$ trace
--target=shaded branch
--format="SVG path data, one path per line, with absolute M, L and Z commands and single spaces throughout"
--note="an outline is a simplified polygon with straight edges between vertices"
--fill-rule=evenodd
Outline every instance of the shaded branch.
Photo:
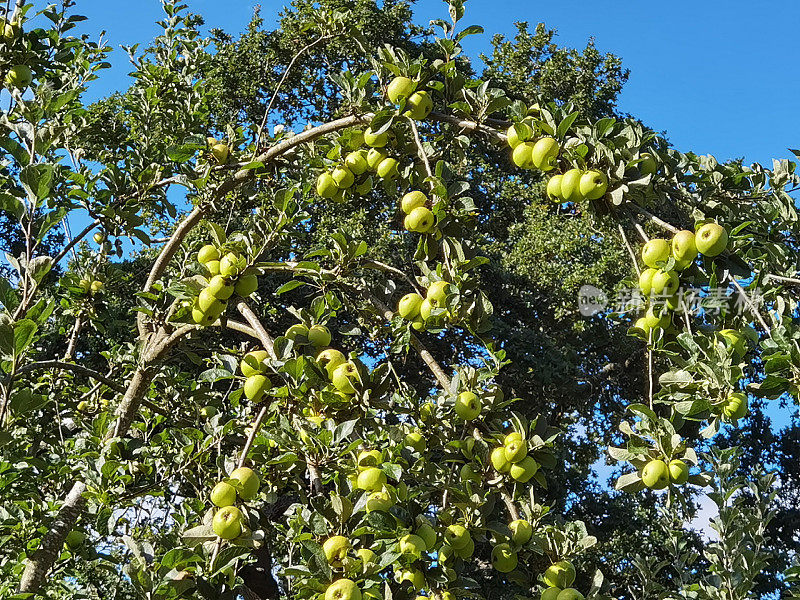
M 101 382 L 116 392 L 122 394 L 127 390 L 124 386 L 95 370 L 82 365 L 56 360 L 49 361 L 41 361 L 25 365 L 19 368 L 16 373 L 17 376 L 33 371 L 43 369 L 55 369 L 71 371 L 75 373 L 84 375 Z

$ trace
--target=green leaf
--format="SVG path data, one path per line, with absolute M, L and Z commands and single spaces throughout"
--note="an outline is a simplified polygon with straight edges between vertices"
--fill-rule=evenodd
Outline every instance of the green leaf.
M 305 283 L 301 281 L 297 280 L 293 280 L 284 284 L 278 288 L 275 292 L 276 295 L 280 295 L 290 291 L 301 286 L 305 285 Z
M 20 176 L 20 181 L 31 198 L 40 201 L 46 199 L 49 195 L 51 189 L 54 166 L 49 164 L 37 164 L 23 167 Z
M 19 221 L 25 213 L 25 207 L 22 201 L 17 197 L 7 193 L 0 193 L 0 209 L 11 214 Z
M 32 342 L 38 328 L 35 322 L 29 319 L 23 319 L 15 324 L 14 329 L 14 355 L 19 357 Z

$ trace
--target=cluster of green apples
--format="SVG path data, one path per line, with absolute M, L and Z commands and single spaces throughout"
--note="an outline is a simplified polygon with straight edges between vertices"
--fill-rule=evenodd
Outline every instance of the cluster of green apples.
M 210 500 L 218 509 L 215 513 L 212 520 L 212 527 L 215 534 L 223 540 L 230 540 L 238 538 L 244 530 L 244 516 L 242 512 L 236 505 L 237 500 L 246 501 L 253 499 L 258 492 L 260 485 L 259 477 L 253 470 L 247 467 L 240 467 L 231 472 L 229 477 L 217 483 L 210 493 Z
M 539 468 L 539 464 L 528 454 L 528 446 L 527 441 L 521 433 L 515 431 L 506 435 L 501 445 L 494 448 L 490 455 L 490 460 L 494 468 L 498 473 L 507 474 L 520 483 L 526 483 L 535 475 Z
M 523 121 L 512 124 L 508 129 L 506 135 L 508 144 L 512 149 L 512 161 L 519 167 L 527 170 L 536 168 L 544 172 L 549 171 L 555 168 L 560 149 L 558 142 L 552 136 L 543 136 L 536 139 L 537 130 L 532 117 L 526 117 Z
M 728 241 L 728 235 L 725 229 L 717 223 L 706 223 L 695 232 L 684 230 L 677 232 L 671 241 L 661 238 L 654 238 L 645 243 L 641 252 L 642 261 L 647 267 L 639 276 L 639 289 L 644 296 L 651 299 L 645 315 L 637 320 L 634 326 L 648 333 L 653 330 L 667 330 L 672 323 L 669 311 L 677 309 L 680 303 L 678 292 L 680 285 L 680 279 L 678 273 L 693 264 L 699 253 L 709 257 L 716 257 L 726 249 Z M 664 302 L 656 302 L 654 297 L 662 297 Z M 672 267 L 666 268 L 671 261 Z
M 570 587 L 574 582 L 576 576 L 576 572 L 574 566 L 569 561 L 563 560 L 555 563 L 546 569 L 543 575 L 543 581 L 547 587 L 541 594 L 541 600 L 583 600 L 584 596 L 581 592 L 574 588 Z
M 445 311 L 439 315 L 440 318 L 450 322 L 454 322 L 454 316 L 446 307 L 446 300 L 453 284 L 440 280 L 430 284 L 426 291 L 425 297 L 418 293 L 414 292 L 404 295 L 399 301 L 397 307 L 397 313 L 404 319 L 411 322 L 412 327 L 418 331 L 425 331 L 426 323 L 430 324 L 436 318 L 433 314 L 437 308 Z
M 433 108 L 433 101 L 429 93 L 424 90 L 417 90 L 418 83 L 405 76 L 397 76 L 388 84 L 386 94 L 391 103 L 397 105 L 403 103 L 405 109 L 402 115 L 411 119 L 418 121 L 426 119 L 429 115 Z
M 90 295 L 96 295 L 102 293 L 104 289 L 104 282 L 97 279 L 82 278 L 79 283 L 79 287 L 82 289 L 85 294 Z
M 230 146 L 226 143 L 209 136 L 206 141 L 207 141 L 208 150 L 210 154 L 218 164 L 222 165 L 227 163 L 230 157 Z
M 642 481 L 646 487 L 655 490 L 665 489 L 668 485 L 683 485 L 688 481 L 689 475 L 689 467 L 683 460 L 677 459 L 672 459 L 668 463 L 664 460 L 660 459 L 653 459 L 645 464 L 640 474 Z
M 240 362 L 240 370 L 245 379 L 243 390 L 245 397 L 254 402 L 260 402 L 268 390 L 272 388 L 272 383 L 266 374 L 268 370 L 267 360 L 269 354 L 263 350 L 256 350 L 247 353 Z
M 726 422 L 736 424 L 738 420 L 745 417 L 749 411 L 749 403 L 746 393 L 732 391 L 720 402 L 712 406 L 712 412 L 718 415 Z
M 247 258 L 238 252 L 231 251 L 225 252 L 211 243 L 202 247 L 198 253 L 197 260 L 207 271 L 209 278 L 206 286 L 194 300 L 192 306 L 192 320 L 199 325 L 207 326 L 213 324 L 225 311 L 228 299 L 235 293 L 242 298 L 247 298 L 258 289 L 258 279 L 256 274 L 247 270 Z
M 562 174 L 553 175 L 547 183 L 546 192 L 550 199 L 559 202 L 579 202 L 586 199 L 591 200 L 598 200 L 605 195 L 608 185 L 608 177 L 599 170 L 584 170 L 573 168 Z
M 427 197 L 423 192 L 414 190 L 405 194 L 401 200 L 401 210 L 405 213 L 404 226 L 407 231 L 419 233 L 429 233 L 435 224 L 435 217 L 432 211 L 428 207 L 429 202 Z

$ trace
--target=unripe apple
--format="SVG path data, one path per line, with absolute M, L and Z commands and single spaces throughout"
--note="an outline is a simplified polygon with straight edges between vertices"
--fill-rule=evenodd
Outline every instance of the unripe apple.
M 725 340 L 727 346 L 733 349 L 734 354 L 737 358 L 741 358 L 747 353 L 747 341 L 744 334 L 736 330 L 730 329 L 724 329 L 719 331 L 719 335 Z
M 416 87 L 415 83 L 409 77 L 398 76 L 391 81 L 387 87 L 387 95 L 390 101 L 395 104 L 399 103 L 401 99 L 408 98 L 413 94 Z
M 525 483 L 531 479 L 539 469 L 538 463 L 531 456 L 527 456 L 518 462 L 510 465 L 509 473 L 513 479 L 522 483 Z
M 26 88 L 32 83 L 33 77 L 31 69 L 26 65 L 16 65 L 9 70 L 6 76 L 6 82 L 10 87 L 22 90 Z
M 92 293 L 99 293 L 104 288 L 104 284 L 102 281 L 96 280 L 91 283 L 91 288 Z
M 234 291 L 234 286 L 228 284 L 227 280 L 220 275 L 213 276 L 205 289 L 214 297 L 220 300 L 226 300 L 230 298 Z
M 253 294 L 258 288 L 258 277 L 254 274 L 248 274 L 240 277 L 237 281 L 234 290 L 237 295 L 243 298 L 247 298 Z
M 660 270 L 653 268 L 648 268 L 641 272 L 640 276 L 638 281 L 640 290 L 644 296 L 649 296 L 652 291 L 652 284 L 653 278 Z
M 422 296 L 416 292 L 412 292 L 403 296 L 399 301 L 397 310 L 401 317 L 408 320 L 412 320 L 420 314 L 420 306 L 424 300 Z
M 452 562 L 456 555 L 455 550 L 451 545 L 443 544 L 437 554 L 437 560 L 440 564 L 445 565 Z
M 482 407 L 482 403 L 479 397 L 474 393 L 470 391 L 466 391 L 459 394 L 455 403 L 455 412 L 458 417 L 465 421 L 471 421 L 477 418 L 480 414 Z
M 401 554 L 405 554 L 413 557 L 417 559 L 421 558 L 422 553 L 426 551 L 426 546 L 424 540 L 416 534 L 408 534 L 399 539 L 398 548 Z
M 270 380 L 266 376 L 259 374 L 247 377 L 244 386 L 244 393 L 247 398 L 254 402 L 259 402 L 267 391 L 272 387 Z
M 210 405 L 208 405 L 201 408 L 199 412 L 201 417 L 206 418 L 211 418 L 217 414 L 217 408 Z
M 220 258 L 220 254 L 218 249 L 213 245 L 209 244 L 202 247 L 198 252 L 197 259 L 200 264 L 206 265 L 213 261 L 218 261 Z
M 465 560 L 471 558 L 474 553 L 475 545 L 473 539 L 469 538 L 466 544 L 461 548 L 456 548 L 455 552 L 457 556 Z
M 251 469 L 247 467 L 240 467 L 231 472 L 229 479 L 238 481 L 240 486 L 237 490 L 239 497 L 243 500 L 251 500 L 256 494 L 260 486 L 260 481 L 258 475 Z
M 557 174 L 550 178 L 547 184 L 546 191 L 548 198 L 555 201 L 561 201 L 564 199 L 561 195 L 561 185 L 563 176 L 561 174 Z
M 532 150 L 532 154 L 531 158 L 535 167 L 545 172 L 550 170 L 555 167 L 556 161 L 559 151 L 559 146 L 557 141 L 551 137 L 543 137 L 536 142 Z
M 366 157 L 367 153 L 365 151 L 358 150 L 349 153 L 345 158 L 345 167 L 354 175 L 360 175 L 366 172 L 369 166 Z
M 543 575 L 543 579 L 546 585 L 552 587 L 565 588 L 571 585 L 575 581 L 576 573 L 574 566 L 568 561 L 558 561 L 547 568 Z
M 592 200 L 597 200 L 603 197 L 606 192 L 608 184 L 608 180 L 605 174 L 596 170 L 590 170 L 581 175 L 580 186 L 580 193 L 586 198 Z
M 225 540 L 235 539 L 241 535 L 243 516 L 240 510 L 234 506 L 226 506 L 218 510 L 214 516 L 212 522 L 212 528 L 216 535 Z
M 332 373 L 331 380 L 335 388 L 341 392 L 347 394 L 354 394 L 356 390 L 352 383 L 359 381 L 359 375 L 357 367 L 351 360 L 338 366 Z
M 444 537 L 447 544 L 457 550 L 465 547 L 470 539 L 470 535 L 466 528 L 459 524 L 451 524 L 445 529 Z
M 106 238 L 105 234 L 101 232 L 96 232 L 93 237 L 94 241 L 98 244 L 103 244 L 101 243 L 105 242 Z
M 198 308 L 204 313 L 208 314 L 219 313 L 221 314 L 222 301 L 213 295 L 213 291 L 207 287 L 201 291 L 198 297 Z
M 227 278 L 232 278 L 237 276 L 245 266 L 241 263 L 245 262 L 234 252 L 229 252 L 220 259 L 220 276 Z
M 536 145 L 531 142 L 523 142 L 515 147 L 512 153 L 512 160 L 514 164 L 523 169 L 533 169 L 535 165 L 533 158 L 533 153 Z
M 670 315 L 666 311 L 662 311 L 660 314 L 656 314 L 654 307 L 651 306 L 647 311 L 645 315 L 644 320 L 648 330 L 655 329 L 666 329 L 671 323 Z
M 532 130 L 526 123 L 520 122 L 511 125 L 506 132 L 508 144 L 512 149 L 517 147 L 520 144 L 530 139 L 532 135 Z
M 404 441 L 406 447 L 410 447 L 417 452 L 421 453 L 425 451 L 426 447 L 426 441 L 420 432 L 415 431 L 407 434 Z
M 432 228 L 435 220 L 433 213 L 427 208 L 423 206 L 419 206 L 411 211 L 404 219 L 404 226 L 408 231 L 420 233 L 426 233 Z
M 89 403 L 86 401 L 82 401 L 78 402 L 77 407 L 76 407 L 79 412 L 84 412 L 88 410 L 89 408 Z
M 651 280 L 651 294 L 658 295 L 673 296 L 677 291 L 680 285 L 680 281 L 677 274 L 673 271 L 666 272 L 661 270 L 658 270 Z
M 404 213 L 409 214 L 417 207 L 425 206 L 428 200 L 426 195 L 420 191 L 417 190 L 406 193 L 401 200 L 401 209 Z
M 507 461 L 511 463 L 517 463 L 524 459 L 527 455 L 527 445 L 524 441 L 518 440 L 512 440 L 512 441 L 504 445 L 505 456 Z
M 298 324 L 291 325 L 286 331 L 284 335 L 287 338 L 298 343 L 307 343 L 309 335 L 309 330 L 307 326 L 301 323 L 296 323 Z
M 555 600 L 584 600 L 584 596 L 581 592 L 574 588 L 568 588 L 561 590 Z
M 548 587 L 541 593 L 540 600 L 556 600 L 558 595 L 562 590 L 556 587 Z
M 670 253 L 670 246 L 668 240 L 657 238 L 653 238 L 643 245 L 641 254 L 643 262 L 649 267 L 655 268 L 659 267 L 669 259 Z
M 702 254 L 709 257 L 714 257 L 719 255 L 726 249 L 728 242 L 728 233 L 723 227 L 716 223 L 707 223 L 698 229 L 695 236 L 695 242 L 697 250 Z
M 512 537 L 511 538 L 513 543 L 521 546 L 527 543 L 531 539 L 533 531 L 531 523 L 524 519 L 518 519 L 513 521 L 508 525 L 512 533 Z
M 564 173 L 561 180 L 561 196 L 565 201 L 574 202 L 579 202 L 584 199 L 584 198 L 580 190 L 580 183 L 583 172 L 579 169 L 572 168 Z
M 671 243 L 672 254 L 678 264 L 688 264 L 694 261 L 697 256 L 697 248 L 695 242 L 695 234 L 687 230 L 682 230 L 675 234 Z
M 728 395 L 726 404 L 723 409 L 723 415 L 733 422 L 735 422 L 747 415 L 749 410 L 748 399 L 745 394 L 738 392 L 733 392 Z
M 323 172 L 317 177 L 316 188 L 317 194 L 324 198 L 333 198 L 339 190 L 339 189 L 331 173 Z
M 503 444 L 506 445 L 510 444 L 515 441 L 520 442 L 524 440 L 523 436 L 520 432 L 512 431 L 506 435 L 503 441 Z
M 490 455 L 490 461 L 495 470 L 501 473 L 509 472 L 511 465 L 505 455 L 505 446 L 500 446 L 493 449 Z
M 83 545 L 87 537 L 86 533 L 82 531 L 78 530 L 71 530 L 67 535 L 65 539 L 65 543 L 67 547 L 73 550 L 78 548 Z
M 376 170 L 377 175 L 383 179 L 393 179 L 399 175 L 398 166 L 399 164 L 396 158 L 389 157 L 381 161 Z
M 329 537 L 323 544 L 323 551 L 328 562 L 331 566 L 338 567 L 342 566 L 342 561 L 346 556 L 351 547 L 349 539 L 340 535 Z
M 643 317 L 639 317 L 635 322 L 633 326 L 634 327 L 645 331 L 645 333 L 648 333 L 652 328 L 649 327 L 645 318 Z
M 395 502 L 391 495 L 385 491 L 377 491 L 371 493 L 368 497 L 366 504 L 366 508 L 368 512 L 377 511 L 382 511 L 387 512 L 394 506 Z
M 365 567 L 375 562 L 376 554 L 371 550 L 367 548 L 359 548 L 355 553 L 357 558 L 361 561 L 363 566 Z
M 645 466 L 642 473 L 642 481 L 648 488 L 656 490 L 664 489 L 669 483 L 669 470 L 667 465 L 663 460 L 655 459 L 648 462 Z
M 376 171 L 379 165 L 382 161 L 388 157 L 388 153 L 381 148 L 371 148 L 367 154 L 367 163 L 370 170 Z
M 518 558 L 517 554 L 508 543 L 502 543 L 495 546 L 492 551 L 491 558 L 492 566 L 498 571 L 504 573 L 508 573 L 514 570 L 517 566 L 518 562 Z
M 18 21 L 8 21 L 5 19 L 0 19 L 0 33 L 2 33 L 2 37 L 7 41 L 12 41 L 18 37 L 21 33 L 22 29 Z
M 672 459 L 668 465 L 670 480 L 677 485 L 683 485 L 688 481 L 689 473 L 689 467 L 685 462 L 679 459 Z
M 330 330 L 325 325 L 317 324 L 309 328 L 307 336 L 310 343 L 314 346 L 318 348 L 324 347 L 329 345 L 332 339 Z
M 655 174 L 658 169 L 658 165 L 655 159 L 652 154 L 648 153 L 643 153 L 639 156 L 642 160 L 638 163 L 638 167 L 641 174 L 645 176 L 651 174 Z
M 418 569 L 404 569 L 401 573 L 399 583 L 409 582 L 415 590 L 419 590 L 425 588 L 427 584 L 424 575 L 422 571 Z
M 268 357 L 268 353 L 263 350 L 257 350 L 246 353 L 240 363 L 240 370 L 245 377 L 250 377 L 254 375 L 260 374 L 266 371 L 266 366 L 265 362 Z
M 331 175 L 336 185 L 340 189 L 346 189 L 352 186 L 355 180 L 353 172 L 345 166 L 338 166 L 332 171 Z
M 436 545 L 437 539 L 437 535 L 435 529 L 427 522 L 423 522 L 418 527 L 415 534 L 421 539 L 425 545 L 425 551 L 432 551 Z
M 360 472 L 357 478 L 357 488 L 371 492 L 375 492 L 380 490 L 386 485 L 387 481 L 386 474 L 377 467 L 368 467 Z
M 319 353 L 316 358 L 317 363 L 327 372 L 329 378 L 331 378 L 335 369 L 346 362 L 346 358 L 342 352 L 333 348 L 328 348 Z
M 364 142 L 369 146 L 375 148 L 381 148 L 385 146 L 388 142 L 389 136 L 387 130 L 382 133 L 374 133 L 370 127 L 364 133 Z
M 327 587 L 324 597 L 324 600 L 362 600 L 362 593 L 354 581 L 346 578 L 342 578 L 335 581 Z
M 408 117 L 417 121 L 426 119 L 432 110 L 433 108 L 433 102 L 430 94 L 426 91 L 418 91 L 411 95 L 406 103 L 407 110 L 404 112 L 404 116 Z
M 208 262 L 204 266 L 209 274 L 212 276 L 219 275 L 220 271 L 220 260 L 213 260 Z
M 211 490 L 210 498 L 211 502 L 218 507 L 232 506 L 236 500 L 236 490 L 233 486 L 226 482 L 223 481 L 216 484 L 216 486 Z
M 411 324 L 412 328 L 416 331 L 425 331 L 425 322 L 423 318 L 419 315 L 412 320 Z
M 436 307 L 443 307 L 447 296 L 447 289 L 450 284 L 445 281 L 441 280 L 432 283 L 427 289 L 426 298 Z

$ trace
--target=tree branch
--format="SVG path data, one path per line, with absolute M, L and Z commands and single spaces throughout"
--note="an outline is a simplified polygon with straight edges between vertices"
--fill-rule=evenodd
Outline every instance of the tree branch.
M 247 304 L 245 300 L 243 299 L 238 301 L 236 307 L 255 332 L 258 338 L 261 342 L 263 346 L 274 360 L 278 360 L 274 348 L 274 342 L 272 338 L 263 326 L 257 316 Z
M 82 365 L 56 360 L 41 361 L 28 364 L 21 367 L 17 370 L 16 375 L 18 376 L 25 373 L 41 369 L 57 369 L 70 371 L 87 376 L 103 383 L 116 392 L 121 394 L 125 393 L 126 388 L 110 378 L 95 370 Z
M 652 213 L 632 202 L 628 202 L 625 206 L 646 217 L 661 228 L 674 234 L 680 231 L 678 228 L 664 221 Z

